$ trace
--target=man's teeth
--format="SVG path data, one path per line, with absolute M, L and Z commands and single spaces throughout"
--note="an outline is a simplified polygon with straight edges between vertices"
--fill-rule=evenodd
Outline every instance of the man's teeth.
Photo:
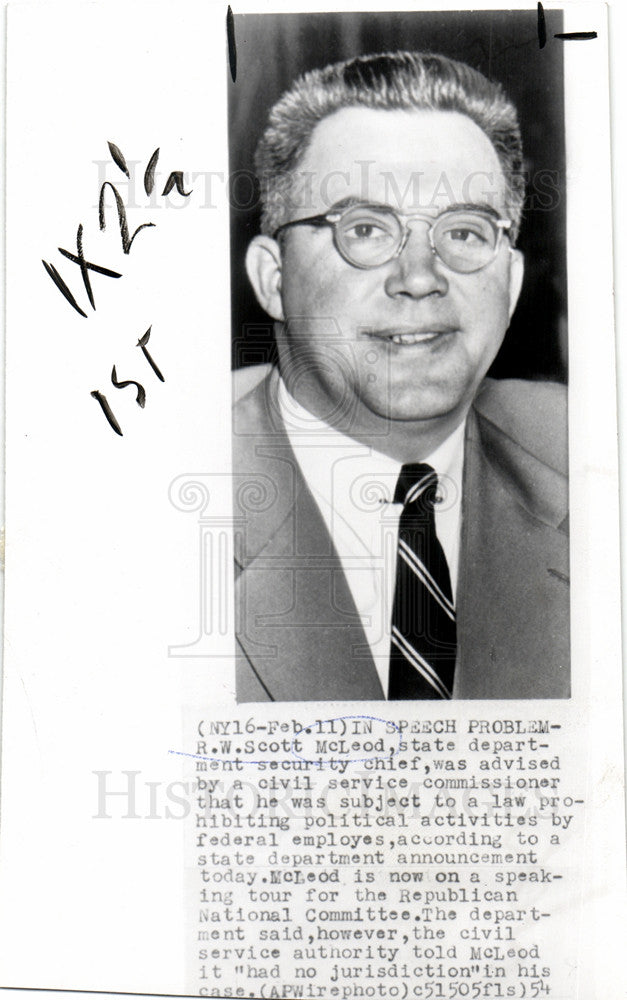
M 421 333 L 401 334 L 395 335 L 391 338 L 394 343 L 400 345 L 409 345 L 424 341 L 431 340 L 435 338 L 439 335 L 438 332 L 427 332 L 425 333 Z

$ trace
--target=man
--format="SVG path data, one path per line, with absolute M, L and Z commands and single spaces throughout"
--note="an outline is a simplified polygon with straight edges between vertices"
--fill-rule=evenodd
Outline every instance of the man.
M 279 365 L 239 399 L 233 412 L 236 525 L 237 695 L 239 701 L 568 697 L 569 687 L 566 423 L 564 392 L 558 385 L 485 381 L 515 308 L 523 279 L 523 256 L 514 248 L 524 200 L 521 141 L 515 110 L 500 87 L 465 65 L 428 53 L 397 53 L 363 57 L 307 74 L 273 108 L 256 156 L 263 193 L 262 233 L 248 247 L 247 270 L 259 301 L 275 322 Z

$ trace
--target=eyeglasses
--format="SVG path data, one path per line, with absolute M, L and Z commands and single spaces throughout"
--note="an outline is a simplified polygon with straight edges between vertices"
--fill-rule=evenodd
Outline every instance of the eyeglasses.
M 488 210 L 469 207 L 448 209 L 436 217 L 421 213 L 399 213 L 390 207 L 370 204 L 356 204 L 343 209 L 288 222 L 278 227 L 273 234 L 274 238 L 287 229 L 296 225 L 332 226 L 335 248 L 347 262 L 357 268 L 364 269 L 376 268 L 400 256 L 407 242 L 411 231 L 408 222 L 417 219 L 428 224 L 428 234 L 432 252 L 449 268 L 456 272 L 468 274 L 482 269 L 494 260 L 498 253 L 502 234 L 510 229 L 512 222 L 491 215 Z

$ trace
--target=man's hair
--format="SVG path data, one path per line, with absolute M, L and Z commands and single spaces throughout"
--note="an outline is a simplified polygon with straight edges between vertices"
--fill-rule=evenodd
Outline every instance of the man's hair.
M 481 128 L 494 147 L 505 179 L 507 208 L 513 223 L 511 234 L 513 243 L 517 237 L 525 194 L 522 145 L 516 109 L 499 83 L 493 82 L 468 65 L 437 54 L 402 51 L 362 56 L 303 74 L 271 109 L 267 127 L 257 146 L 255 165 L 261 188 L 262 213 L 261 224 L 262 232 L 269 235 L 290 218 L 297 172 L 310 143 L 316 125 L 334 112 L 347 107 L 363 107 L 382 110 L 430 110 L 459 112 L 467 116 Z

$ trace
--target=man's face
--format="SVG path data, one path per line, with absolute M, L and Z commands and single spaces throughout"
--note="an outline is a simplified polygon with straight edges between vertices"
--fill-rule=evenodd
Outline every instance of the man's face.
M 375 426 L 379 417 L 398 421 L 420 421 L 443 418 L 450 423 L 462 419 L 501 344 L 520 289 L 523 262 L 504 237 L 496 258 L 483 269 L 472 274 L 455 273 L 432 254 L 426 222 L 415 220 L 402 254 L 382 265 L 364 271 L 345 261 L 334 246 L 332 227 L 295 226 L 283 234 L 280 259 L 280 311 L 274 317 L 285 321 L 279 343 L 282 371 L 296 397 L 315 414 L 332 422 L 334 413 L 350 411 L 358 429 Z M 456 113 L 348 108 L 325 119 L 316 128 L 299 172 L 307 181 L 290 217 L 295 219 L 323 213 L 351 198 L 435 217 L 452 204 L 488 204 L 505 218 L 505 183 L 495 151 L 484 133 L 467 117 Z

